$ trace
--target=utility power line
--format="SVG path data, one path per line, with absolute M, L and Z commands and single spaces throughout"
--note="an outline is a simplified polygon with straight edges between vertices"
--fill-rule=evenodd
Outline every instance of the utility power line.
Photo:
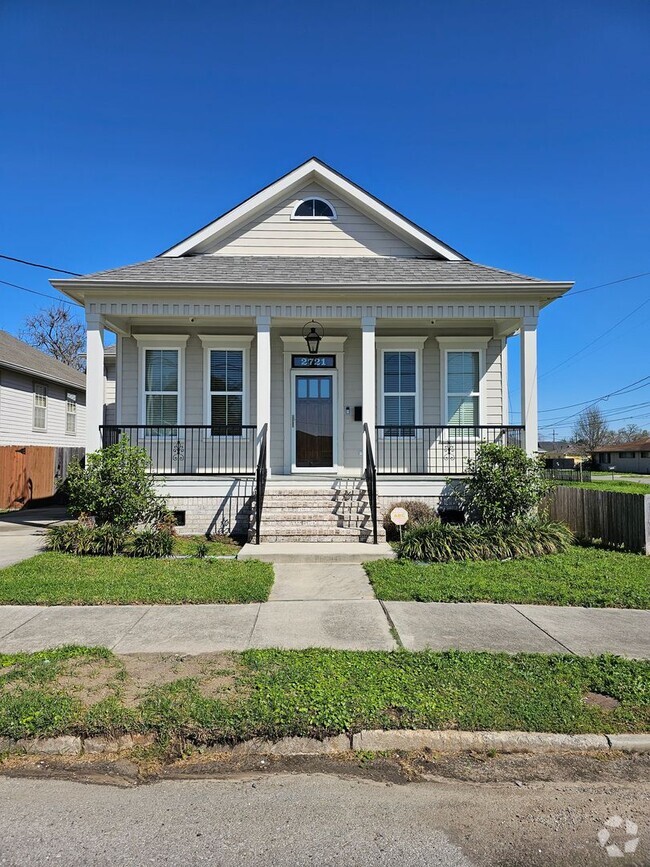
M 4 259 L 10 261 L 25 265 L 50 271 L 75 276 L 82 276 L 81 274 L 67 270 L 54 267 L 10 256 L 9 255 L 0 253 L 0 259 Z
M 49 299 L 58 303 L 81 307 L 83 306 L 76 302 L 70 301 L 63 298 L 58 298 L 20 285 L 3 280 L 0 280 L 0 284 L 1 284 L 27 292 L 41 297 Z
M 624 282 L 641 278 L 646 276 L 650 276 L 650 272 L 644 272 L 642 273 L 621 278 L 601 284 L 574 291 L 571 291 L 562 297 L 562 299 L 567 299 L 575 297 L 576 295 Z
M 617 395 L 629 393 L 650 386 L 650 376 L 646 376 L 616 390 L 604 395 L 577 403 L 560 407 L 539 410 L 540 413 L 545 412 L 552 412 L 598 402 L 602 400 L 606 400 L 610 397 Z M 643 383 L 640 385 L 637 383 Z

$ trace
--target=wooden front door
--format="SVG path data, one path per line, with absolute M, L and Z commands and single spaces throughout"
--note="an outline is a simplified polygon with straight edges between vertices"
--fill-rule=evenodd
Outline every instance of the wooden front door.
M 297 468 L 332 468 L 334 464 L 334 420 L 333 375 L 296 375 L 295 380 L 294 432 L 295 438 L 295 464 Z

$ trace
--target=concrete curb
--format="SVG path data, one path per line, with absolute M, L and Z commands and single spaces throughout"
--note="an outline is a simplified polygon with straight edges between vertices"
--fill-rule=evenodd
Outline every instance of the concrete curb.
M 575 735 L 511 731 L 405 730 L 365 730 L 353 735 L 343 734 L 321 740 L 307 737 L 289 737 L 274 741 L 254 739 L 233 745 L 215 745 L 209 748 L 211 752 L 236 756 L 256 755 L 265 756 L 302 756 L 331 755 L 360 751 L 376 752 L 393 751 L 412 752 L 426 750 L 443 753 L 496 751 L 502 753 L 547 753 L 558 752 L 619 751 L 629 753 L 650 753 L 650 734 L 629 734 L 611 735 L 583 734 Z M 128 734 L 116 738 L 63 736 L 48 738 L 20 739 L 0 738 L 0 753 L 38 755 L 79 756 L 83 754 L 115 754 L 129 750 L 136 746 L 151 746 L 157 741 L 154 734 Z

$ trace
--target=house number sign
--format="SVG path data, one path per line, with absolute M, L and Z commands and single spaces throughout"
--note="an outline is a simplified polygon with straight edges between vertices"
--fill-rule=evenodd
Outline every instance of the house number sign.
M 292 355 L 292 368 L 335 368 L 335 355 Z

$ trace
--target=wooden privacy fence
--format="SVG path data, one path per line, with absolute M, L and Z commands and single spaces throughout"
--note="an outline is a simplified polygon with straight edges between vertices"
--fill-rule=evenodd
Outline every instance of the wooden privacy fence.
M 83 457 L 83 449 L 67 447 L 29 446 L 2 446 L 0 450 L 0 509 L 18 509 L 35 500 L 47 499 L 55 494 L 58 480 L 66 477 L 70 459 Z
M 552 519 L 566 523 L 579 539 L 600 539 L 607 544 L 622 545 L 628 550 L 640 552 L 650 555 L 650 495 L 612 492 L 574 487 L 558 487 L 548 497 L 549 514 Z

